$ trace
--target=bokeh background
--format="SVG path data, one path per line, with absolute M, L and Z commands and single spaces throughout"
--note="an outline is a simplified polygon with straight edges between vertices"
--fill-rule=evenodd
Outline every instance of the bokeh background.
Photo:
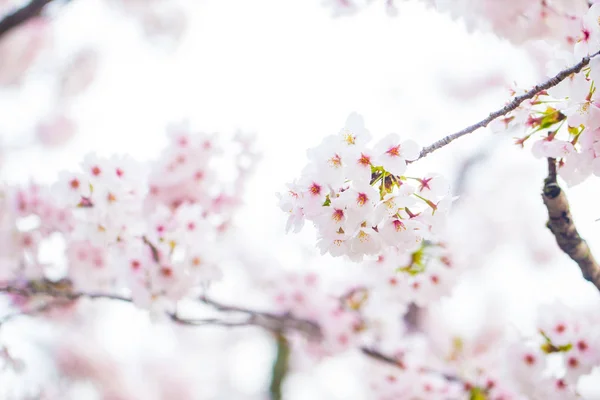
M 368 129 L 377 139 L 392 131 L 425 145 L 479 120 L 508 100 L 508 87 L 516 83 L 524 88 L 542 79 L 543 68 L 529 54 L 489 34 L 468 32 L 464 25 L 417 2 L 402 2 L 393 18 L 377 2 L 354 16 L 333 17 L 331 9 L 318 0 L 195 0 L 184 3 L 184 18 L 174 21 L 177 38 L 149 37 L 142 28 L 100 0 L 73 0 L 53 10 L 54 36 L 21 84 L 0 88 L 0 173 L 4 182 L 53 182 L 62 169 L 75 169 L 86 153 L 126 153 L 143 162 L 154 159 L 166 143 L 166 126 L 186 119 L 200 130 L 230 135 L 239 130 L 255 133 L 261 160 L 243 195 L 245 205 L 236 216 L 238 252 L 248 263 L 229 268 L 217 290 L 235 302 L 261 298 L 253 276 L 280 269 L 316 269 L 332 285 L 352 277 L 360 266 L 317 253 L 314 230 L 309 226 L 299 234 L 285 234 L 285 215 L 277 206 L 276 194 L 298 175 L 306 161 L 306 149 L 319 144 L 323 136 L 338 132 L 350 111 L 363 115 Z M 598 306 L 596 289 L 582 280 L 578 268 L 559 252 L 544 225 L 546 217 L 540 194 L 546 163 L 513 144 L 512 135 L 481 130 L 444 148 L 411 167 L 419 173 L 433 171 L 444 173 L 461 193 L 452 219 L 458 241 L 471 250 L 469 262 L 475 265 L 450 297 L 439 304 L 439 320 L 464 336 L 476 333 L 482 324 L 514 325 L 515 329 L 531 330 L 536 306 L 558 298 L 570 305 Z M 38 352 L 59 335 L 64 335 L 88 357 L 104 357 L 110 368 L 119 368 L 123 380 L 140 383 L 139 399 L 187 398 L 185 393 L 156 395 L 152 380 L 171 379 L 174 387 L 193 387 L 194 399 L 265 399 L 275 348 L 270 336 L 254 328 L 174 328 L 125 305 L 99 304 L 96 322 L 58 332 L 27 319 L 17 320 L 0 328 L 0 342 L 37 367 L 28 369 L 26 383 L 54 379 L 51 365 Z M 359 355 L 348 354 L 290 374 L 285 385 L 286 399 L 368 399 Z M 97 71 L 88 89 L 64 105 L 54 102 L 57 67 L 87 46 L 97 50 Z M 600 212 L 596 178 L 568 191 L 577 226 L 594 251 L 600 255 Z M 75 125 L 75 135 L 61 147 L 43 146 L 36 139 L 38 121 L 55 112 L 66 113 Z M 95 399 L 93 390 L 83 384 L 69 392 L 72 399 Z M 22 376 L 7 375 L 0 387 L 20 386 Z

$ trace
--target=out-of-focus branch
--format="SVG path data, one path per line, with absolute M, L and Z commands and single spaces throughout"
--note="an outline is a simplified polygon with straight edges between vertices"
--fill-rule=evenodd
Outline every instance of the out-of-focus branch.
M 30 316 L 43 313 L 52 309 L 68 305 L 72 301 L 63 299 L 56 300 L 41 304 L 36 306 L 29 309 L 23 310 L 5 315 L 0 318 L 0 326 L 14 319 L 24 316 Z
M 0 21 L 0 38 L 6 33 L 22 24 L 39 15 L 45 6 L 55 0 L 31 0 L 30 2 L 3 17 Z
M 591 282 L 600 290 L 600 266 L 593 256 L 587 243 L 579 234 L 571 216 L 569 204 L 565 194 L 557 182 L 557 173 L 556 160 L 552 158 L 548 158 L 548 175 L 545 180 L 542 195 L 544 203 L 548 211 L 549 218 L 547 226 L 555 237 L 559 248 L 578 264 L 585 279 Z
M 72 284 L 67 280 L 63 280 L 56 282 L 42 280 L 40 281 L 28 281 L 25 285 L 11 284 L 0 287 L 0 292 L 18 295 L 26 297 L 42 296 L 43 295 L 55 298 L 69 300 L 75 300 L 82 297 L 93 299 L 101 299 L 101 298 L 121 301 L 126 302 L 132 302 L 130 298 L 109 293 L 77 292 L 72 290 Z
M 215 326 L 232 327 L 257 326 L 275 333 L 278 349 L 276 359 L 273 365 L 273 375 L 270 388 L 271 400 L 281 400 L 281 386 L 287 372 L 289 355 L 289 346 L 284 334 L 288 332 L 299 332 L 314 340 L 322 339 L 321 327 L 313 321 L 297 318 L 289 313 L 278 314 L 254 310 L 248 308 L 226 305 L 201 295 L 199 299 L 202 303 L 209 305 L 218 311 L 225 313 L 241 314 L 243 318 L 239 320 L 216 318 L 191 319 L 182 317 L 178 314 L 167 312 L 171 320 L 178 324 L 188 326 Z M 30 298 L 44 296 L 49 297 L 53 300 L 28 310 L 23 310 L 0 318 L 0 325 L 17 317 L 44 312 L 57 307 L 68 306 L 80 298 L 99 299 L 105 299 L 129 303 L 133 303 L 132 299 L 109 293 L 92 293 L 72 291 L 72 284 L 67 280 L 57 282 L 41 281 L 34 281 L 23 284 L 12 284 L 0 286 L 0 293 L 6 293 Z M 392 356 L 386 355 L 372 348 L 363 346 L 359 350 L 368 357 L 393 365 L 402 369 L 406 368 L 401 360 Z M 450 381 L 461 381 L 458 377 L 423 368 L 420 372 L 440 375 Z
M 283 400 L 282 385 L 284 380 L 289 370 L 289 359 L 290 351 L 288 342 L 283 334 L 277 332 L 276 337 L 277 350 L 276 357 L 273 363 L 270 387 L 269 386 L 270 398 L 272 400 Z
M 203 296 L 198 299 L 217 310 L 228 314 L 233 313 L 242 315 L 242 320 L 235 320 L 220 318 L 203 318 L 195 319 L 185 318 L 176 313 L 167 313 L 171 320 L 181 325 L 196 326 L 205 326 L 209 325 L 229 327 L 252 326 L 258 326 L 273 332 L 287 332 L 294 331 L 302 333 L 312 339 L 321 339 L 321 328 L 312 321 L 295 317 L 289 313 L 277 314 L 223 304 Z M 79 292 L 73 291 L 71 283 L 67 280 L 57 282 L 43 281 L 31 281 L 24 284 L 11 284 L 0 287 L 0 293 L 7 293 L 27 297 L 40 297 L 44 296 L 63 301 L 46 303 L 47 308 L 40 312 L 52 307 L 64 306 L 80 298 L 97 299 L 106 299 L 124 302 L 133 303 L 131 298 L 109 293 Z M 9 314 L 9 319 L 23 315 L 28 315 L 27 311 Z
M 361 352 L 367 356 L 381 362 L 383 362 L 402 369 L 406 369 L 406 367 L 402 360 L 396 357 L 392 356 L 382 353 L 377 350 L 373 348 L 367 347 L 361 347 Z M 434 374 L 440 376 L 442 376 L 445 380 L 455 382 L 461 382 L 463 381 L 460 377 L 426 368 L 423 368 L 419 371 L 426 374 Z
M 379 361 L 404 369 L 406 368 L 404 364 L 400 359 L 381 353 L 373 348 L 365 347 L 361 347 L 361 352 L 367 356 Z
M 510 102 L 500 109 L 491 113 L 485 118 L 480 121 L 457 132 L 447 136 L 437 141 L 430 145 L 423 148 L 418 159 L 424 158 L 431 153 L 447 145 L 453 141 L 486 126 L 493 121 L 498 118 L 505 115 L 514 110 L 525 100 L 531 99 L 541 92 L 557 85 L 571 75 L 579 72 L 588 65 L 591 59 L 597 56 L 600 52 L 595 53 L 585 57 L 579 62 L 571 67 L 561 71 L 553 77 L 546 81 L 533 87 L 533 88 L 524 94 L 513 98 Z
M 319 325 L 312 321 L 295 317 L 289 313 L 278 314 L 253 310 L 241 307 L 231 306 L 220 303 L 202 296 L 200 299 L 203 303 L 210 305 L 219 311 L 245 314 L 248 317 L 247 322 L 248 325 L 257 325 L 276 333 L 280 332 L 295 331 L 300 332 L 313 339 L 320 339 L 322 335 Z

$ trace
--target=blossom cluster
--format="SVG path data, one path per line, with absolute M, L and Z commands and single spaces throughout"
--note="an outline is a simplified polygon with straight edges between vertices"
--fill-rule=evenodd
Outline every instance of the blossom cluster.
M 581 18 L 586 12 L 592 2 L 584 0 L 547 0 L 543 1 L 535 0 L 508 0 L 500 2 L 493 0 L 421 0 L 425 5 L 431 7 L 437 11 L 464 22 L 470 31 L 478 30 L 492 32 L 502 38 L 508 39 L 514 44 L 521 45 L 541 39 L 551 41 L 563 49 L 576 42 Z M 332 10 L 333 16 L 345 16 L 352 15 L 365 8 L 372 3 L 379 3 L 384 6 L 389 16 L 396 16 L 402 10 L 402 1 L 396 0 L 324 0 L 323 5 Z
M 600 364 L 600 337 L 598 329 L 598 319 L 593 312 L 588 312 L 580 310 L 573 310 L 561 303 L 556 302 L 544 305 L 540 308 L 536 325 L 537 334 L 515 345 L 511 356 L 517 360 L 514 370 L 515 378 L 524 392 L 532 397 L 557 398 L 577 398 L 576 387 L 580 378 L 591 373 L 593 368 Z
M 547 157 L 559 159 L 559 173 L 569 185 L 578 184 L 593 174 L 600 177 L 600 107 L 596 82 L 600 82 L 600 60 L 593 57 L 589 64 L 578 73 L 572 75 L 555 86 L 538 94 L 505 117 L 496 121 L 494 129 L 500 131 L 507 130 L 519 135 L 515 142 L 523 147 L 526 142 L 535 141 L 531 147 L 535 157 Z M 582 19 L 581 30 L 571 51 L 561 53 L 561 57 L 555 66 L 549 66 L 553 73 L 578 62 L 584 56 L 593 55 L 600 50 L 600 4 L 594 4 Z M 525 128 L 524 136 L 518 131 Z M 516 95 L 520 92 L 512 91 Z
M 421 243 L 419 248 L 409 253 L 404 253 L 395 248 L 389 248 L 367 267 L 371 273 L 369 279 L 374 297 L 380 298 L 384 303 L 389 302 L 393 304 L 407 306 L 412 303 L 424 307 L 444 296 L 449 294 L 463 271 L 453 261 L 450 253 L 443 243 L 434 243 L 426 240 Z
M 281 312 L 289 313 L 295 317 L 311 321 L 319 325 L 321 337 L 317 339 L 295 334 L 293 344 L 302 349 L 302 353 L 305 353 L 316 359 L 334 355 L 356 347 L 360 344 L 361 334 L 364 328 L 362 318 L 356 307 L 352 307 L 352 303 L 331 294 L 324 290 L 324 286 L 317 275 L 312 273 L 302 273 L 298 274 L 287 274 L 277 281 L 277 285 L 269 292 L 277 310 Z
M 441 12 L 447 13 L 456 19 L 463 19 L 470 30 L 478 29 L 490 31 L 516 44 L 520 44 L 538 39 L 543 39 L 555 42 L 562 47 L 572 45 L 576 39 L 576 35 L 581 17 L 588 9 L 588 2 L 584 0 L 558 0 L 536 1 L 509 0 L 500 2 L 493 0 L 425 0 L 425 3 L 432 5 Z
M 387 355 L 397 360 L 395 364 L 386 363 L 376 360 L 370 360 L 368 366 L 368 380 L 371 398 L 379 400 L 410 399 L 455 399 L 468 398 L 469 390 L 465 390 L 464 385 L 459 379 L 451 376 L 446 376 L 441 371 L 431 367 L 437 366 L 435 358 L 421 335 L 414 337 L 405 337 L 391 345 L 380 348 Z
M 377 255 L 388 248 L 395 248 L 403 252 L 410 252 L 419 248 L 423 240 L 430 239 L 443 224 L 445 214 L 450 207 L 449 185 L 442 176 L 435 174 L 418 177 L 405 176 L 408 161 L 416 160 L 421 152 L 418 145 L 410 140 L 403 140 L 396 134 L 389 134 L 374 145 L 370 146 L 371 136 L 359 114 L 350 114 L 344 128 L 336 135 L 326 136 L 320 145 L 308 151 L 309 163 L 298 180 L 288 186 L 289 190 L 280 196 L 280 208 L 289 214 L 287 228 L 299 231 L 307 219 L 314 224 L 319 234 L 318 246 L 322 253 L 329 253 L 334 256 L 345 255 L 358 262 L 366 255 Z
M 450 398 L 529 399 L 575 399 L 585 397 L 578 386 L 581 378 L 590 374 L 600 362 L 597 321 L 594 311 L 573 310 L 559 302 L 541 306 L 533 334 L 523 335 L 511 335 L 504 325 L 493 317 L 468 336 L 457 335 L 444 323 L 434 309 L 421 326 L 422 332 L 404 336 L 400 339 L 383 341 L 376 348 L 397 361 L 392 364 L 375 359 L 370 363 L 369 370 L 372 394 L 376 399 L 411 398 L 446 399 Z
M 130 294 L 137 304 L 148 307 L 154 300 L 164 299 L 176 301 L 200 284 L 212 281 L 220 276 L 217 260 L 219 238 L 228 230 L 228 222 L 240 203 L 237 190 L 243 187 L 236 179 L 243 179 L 251 170 L 256 157 L 249 140 L 240 135 L 228 145 L 238 144 L 234 158 L 247 157 L 252 163 L 238 166 L 236 178 L 231 181 L 218 179 L 214 163 L 220 158 L 220 144 L 215 135 L 179 130 L 171 136 L 171 142 L 159 159 L 147 166 L 126 156 L 102 158 L 93 154 L 86 156 L 78 172 L 63 172 L 51 189 L 33 185 L 24 188 L 8 187 L 4 188 L 0 218 L 2 235 L 11 246 L 4 246 L 1 256 L 1 281 L 52 279 L 69 279 L 75 291 L 104 291 Z M 48 245 L 58 234 L 65 247 L 64 254 L 54 251 L 48 260 Z M 66 258 L 67 271 L 56 272 L 61 258 Z

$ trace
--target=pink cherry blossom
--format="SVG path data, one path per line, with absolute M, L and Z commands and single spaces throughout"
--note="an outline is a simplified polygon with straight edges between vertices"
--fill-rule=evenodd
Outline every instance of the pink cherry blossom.
M 384 138 L 375 146 L 374 151 L 376 155 L 375 163 L 382 166 L 387 170 L 395 175 L 402 175 L 406 169 L 406 161 L 412 161 L 419 157 L 419 149 L 416 143 L 412 141 L 407 141 L 401 142 L 400 137 L 396 134 L 390 134 Z

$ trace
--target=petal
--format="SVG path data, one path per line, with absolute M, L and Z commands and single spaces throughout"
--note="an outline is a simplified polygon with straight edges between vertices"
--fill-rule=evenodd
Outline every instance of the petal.
M 404 158 L 398 157 L 391 157 L 387 156 L 385 157 L 381 157 L 382 165 L 387 171 L 396 176 L 402 175 L 406 170 L 406 162 Z
M 404 159 L 411 161 L 416 160 L 420 155 L 420 148 L 417 143 L 411 140 L 407 140 L 402 143 L 401 148 L 401 152 Z

